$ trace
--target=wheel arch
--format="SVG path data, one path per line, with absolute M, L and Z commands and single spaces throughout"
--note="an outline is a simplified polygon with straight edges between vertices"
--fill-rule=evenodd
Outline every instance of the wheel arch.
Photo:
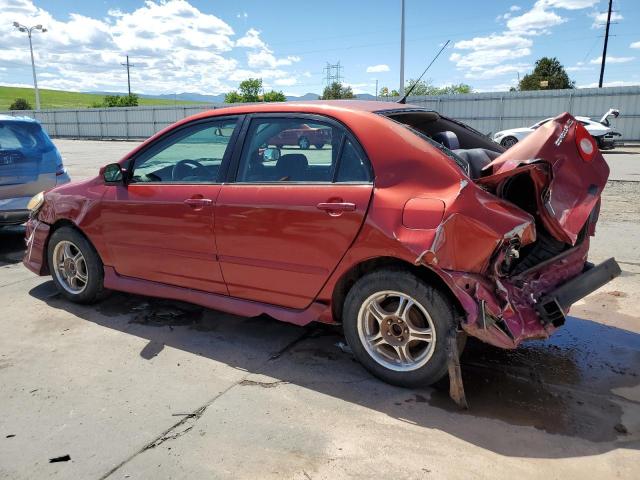
M 48 254 L 49 242 L 54 232 L 64 227 L 68 227 L 73 229 L 82 235 L 89 244 L 93 249 L 102 263 L 104 264 L 104 260 L 98 249 L 96 247 L 94 243 L 90 238 L 77 224 L 70 220 L 65 218 L 62 218 L 55 221 L 50 227 L 50 231 L 45 243 L 44 247 L 44 251 L 47 252 L 47 273 L 50 274 L 48 266 Z
M 331 304 L 332 315 L 335 321 L 341 322 L 345 299 L 349 291 L 358 280 L 365 275 L 373 271 L 383 269 L 390 269 L 410 272 L 426 283 L 436 288 L 444 294 L 451 303 L 458 318 L 464 316 L 464 310 L 459 300 L 449 286 L 437 272 L 426 266 L 417 266 L 406 261 L 395 257 L 377 257 L 362 261 L 352 266 L 349 270 L 345 272 L 337 282 L 333 290 Z

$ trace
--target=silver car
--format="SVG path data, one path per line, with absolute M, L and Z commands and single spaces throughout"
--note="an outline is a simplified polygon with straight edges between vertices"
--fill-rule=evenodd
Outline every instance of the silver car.
M 38 122 L 28 117 L 14 117 L 6 115 L 0 115 L 0 226 L 24 223 L 28 219 L 29 213 L 28 204 L 32 197 L 41 192 L 70 181 L 61 156 L 54 144 Z

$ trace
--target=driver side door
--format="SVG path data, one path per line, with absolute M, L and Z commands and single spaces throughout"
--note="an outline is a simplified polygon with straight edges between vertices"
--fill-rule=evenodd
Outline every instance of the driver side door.
M 128 168 L 126 184 L 111 185 L 103 198 L 101 209 L 101 222 L 112 265 L 119 275 L 221 294 L 228 294 L 218 262 L 215 235 L 214 206 L 221 187 L 220 181 L 232 150 L 240 121 L 238 117 L 201 121 L 181 127 L 160 138 L 131 159 Z

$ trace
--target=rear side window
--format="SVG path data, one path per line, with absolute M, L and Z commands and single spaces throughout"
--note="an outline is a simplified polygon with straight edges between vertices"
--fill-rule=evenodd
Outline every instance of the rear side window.
M 243 183 L 285 183 L 289 182 L 304 183 L 360 182 L 369 182 L 371 178 L 368 161 L 359 148 L 350 137 L 346 130 L 332 122 L 292 118 L 257 118 L 252 120 L 245 139 L 236 180 Z

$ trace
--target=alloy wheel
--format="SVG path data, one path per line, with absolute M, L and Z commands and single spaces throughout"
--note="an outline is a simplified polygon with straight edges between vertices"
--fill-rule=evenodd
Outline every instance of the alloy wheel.
M 429 314 L 424 307 L 413 298 L 405 293 L 394 291 L 381 291 L 370 296 L 363 302 L 359 311 L 357 321 L 358 334 L 363 345 L 369 355 L 378 363 L 384 367 L 396 371 L 412 371 L 424 366 L 430 359 L 433 354 L 436 343 L 436 333 L 434 324 Z
M 54 272 L 59 283 L 67 292 L 76 295 L 81 293 L 85 290 L 88 280 L 88 271 L 86 261 L 80 249 L 73 243 L 66 240 L 62 240 L 56 244 L 53 253 L 53 260 Z

